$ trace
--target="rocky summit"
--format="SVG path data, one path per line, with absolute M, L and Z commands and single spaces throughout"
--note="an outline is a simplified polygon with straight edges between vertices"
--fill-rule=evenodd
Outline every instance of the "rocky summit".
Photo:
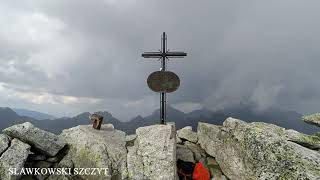
M 248 123 L 237 119 L 229 118 L 223 123 L 223 127 L 204 123 L 199 123 L 198 128 L 199 144 L 206 152 L 214 157 L 227 177 L 231 179 L 320 179 L 320 155 L 319 150 L 320 138 L 315 136 L 310 136 L 282 128 L 272 124 L 258 122 Z
M 4 129 L 3 132 L 11 137 L 19 139 L 24 142 L 30 144 L 35 148 L 47 155 L 51 156 L 55 156 L 58 152 L 58 151 L 64 147 L 65 143 L 60 140 L 59 137 L 53 134 L 35 127 L 31 124 L 31 123 L 27 122 L 26 123 L 15 125 L 11 127 Z
M 320 113 L 316 113 L 316 114 L 307 115 L 302 117 L 302 120 L 307 123 L 315 125 L 319 127 L 320 127 Z
M 64 130 L 59 136 L 38 128 L 27 122 L 6 128 L 0 136 L 0 180 L 8 180 L 24 179 L 29 180 L 70 180 L 86 179 L 90 180 L 125 179 L 131 180 L 142 179 L 153 179 L 174 180 L 178 178 L 177 160 L 195 163 L 201 162 L 205 168 L 209 171 L 211 179 L 218 180 L 233 180 L 306 179 L 315 180 L 320 179 L 320 138 L 318 134 L 308 135 L 290 129 L 286 129 L 272 124 L 257 122 L 248 123 L 234 118 L 227 118 L 222 125 L 216 125 L 204 123 L 199 123 L 196 132 L 190 126 L 177 130 L 173 122 L 166 125 L 154 125 L 137 128 L 135 134 L 128 135 L 120 130 L 115 129 L 113 125 L 109 124 L 102 125 L 100 130 L 94 129 L 89 125 L 81 125 Z M 64 168 L 70 171 L 66 174 L 52 174 L 46 173 L 29 175 L 22 173 L 13 174 L 8 170 L 14 168 L 17 173 L 27 168 L 38 168 L 42 169 L 55 168 Z M 93 175 L 78 173 L 81 168 L 97 168 L 104 169 L 103 173 Z

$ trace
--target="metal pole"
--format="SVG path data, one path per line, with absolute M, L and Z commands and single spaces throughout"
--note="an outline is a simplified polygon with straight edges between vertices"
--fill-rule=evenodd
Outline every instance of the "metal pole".
M 161 71 L 165 71 L 166 69 L 166 63 L 165 65 L 166 57 L 166 34 L 167 33 L 163 32 L 162 39 L 162 61 L 161 66 L 162 64 Z M 165 96 L 166 96 L 165 92 L 161 92 L 161 105 L 160 109 L 161 113 L 161 118 L 160 122 L 161 124 L 165 124 L 165 112 L 166 106 L 165 102 L 166 100 Z

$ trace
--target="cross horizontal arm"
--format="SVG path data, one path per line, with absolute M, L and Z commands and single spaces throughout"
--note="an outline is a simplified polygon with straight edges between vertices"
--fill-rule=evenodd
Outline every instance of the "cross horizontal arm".
M 166 57 L 182 57 L 187 56 L 187 53 L 181 52 L 167 52 L 166 55 Z
M 154 58 L 169 57 L 167 58 L 174 57 L 182 57 L 187 56 L 187 53 L 181 52 L 168 52 L 164 53 L 160 52 L 146 52 L 142 54 L 142 57 L 147 58 Z
M 142 57 L 147 58 L 161 58 L 162 57 L 162 53 L 160 52 L 146 52 L 142 54 Z

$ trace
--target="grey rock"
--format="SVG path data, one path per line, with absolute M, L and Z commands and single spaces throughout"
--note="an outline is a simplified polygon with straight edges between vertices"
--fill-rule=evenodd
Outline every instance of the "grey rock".
M 37 175 L 35 176 L 36 180 L 43 180 L 48 179 L 46 178 L 50 175 Z
M 110 131 L 115 130 L 114 125 L 112 124 L 103 124 L 104 130 L 106 130 Z
M 17 172 L 19 172 L 23 168 L 27 158 L 30 152 L 30 145 L 24 143 L 17 139 L 13 139 L 9 148 L 4 152 L 0 158 L 0 179 L 7 180 L 16 180 L 20 178 L 20 175 L 10 175 L 9 173 L 9 169 L 12 168 L 16 168 Z
M 210 180 L 227 180 L 229 179 L 225 176 L 223 175 L 220 177 L 214 177 Z
M 197 133 L 192 131 L 192 127 L 188 126 L 186 127 L 185 127 L 179 130 L 177 130 L 177 136 L 182 139 L 195 143 L 197 142 L 198 138 Z
M 179 159 L 184 161 L 191 162 L 195 163 L 194 156 L 193 157 L 193 152 L 187 147 L 183 145 L 179 145 L 178 143 L 176 151 L 176 156 L 177 160 Z
M 223 143 L 220 139 L 218 134 L 222 134 L 223 131 L 221 126 L 214 125 L 205 123 L 199 123 L 197 132 L 198 134 L 198 142 L 201 146 L 201 148 L 205 150 L 208 154 L 214 157 L 215 157 L 218 155 L 215 153 L 219 152 L 219 149 L 218 149 L 222 144 Z
M 145 127 L 141 127 L 136 130 L 137 138 L 134 146 L 128 147 L 127 162 L 128 174 L 129 179 L 151 179 L 176 180 L 176 139 L 175 128 L 174 124 L 168 124 L 166 125 L 154 125 Z
M 137 135 L 135 134 L 131 134 L 133 135 L 126 135 L 125 139 L 127 143 L 128 142 L 133 141 L 137 138 Z
M 192 127 L 190 126 L 186 126 L 183 128 L 181 129 L 188 130 L 192 131 Z M 178 131 L 179 131 L 179 130 L 178 129 Z
M 107 168 L 107 172 L 108 173 L 94 176 L 79 176 L 84 179 L 110 179 L 114 176 L 121 176 L 121 178 L 125 179 L 127 175 L 126 172 L 126 148 L 125 133 L 121 131 L 110 128 L 114 126 L 103 124 L 100 130 L 93 129 L 91 125 L 82 125 L 74 127 L 69 129 L 63 130 L 60 136 L 70 147 L 69 151 L 66 158 L 70 158 L 75 168 Z
M 60 161 L 61 160 L 60 157 L 54 156 L 55 157 L 51 157 L 45 160 L 48 162 L 55 163 Z
M 125 138 L 126 142 L 126 146 L 133 146 L 134 144 L 134 142 L 137 137 L 137 135 L 133 134 L 131 135 L 127 135 Z
M 320 113 L 316 113 L 316 114 L 307 115 L 302 117 L 302 120 L 307 123 L 320 127 Z
M 45 161 L 39 161 L 35 163 L 34 162 L 33 168 L 38 168 L 42 169 L 42 168 L 46 169 L 52 167 L 53 164 Z M 50 175 L 48 174 L 40 174 L 42 175 L 37 175 L 35 176 L 37 180 L 44 180 Z
M 72 168 L 70 169 L 74 168 L 74 164 L 73 163 L 71 154 L 68 154 L 65 156 L 64 157 L 58 164 L 58 167 L 63 168 Z
M 307 135 L 291 129 L 285 131 L 285 134 L 287 138 L 287 140 L 294 142 L 302 146 L 309 148 L 309 149 L 318 150 L 320 149 L 320 137 L 313 135 Z
M 53 164 L 49 162 L 43 161 L 39 161 L 35 163 L 34 166 L 36 168 L 48 168 L 52 166 Z
M 178 144 L 182 144 L 183 143 L 181 139 L 176 135 L 176 143 Z
M 224 178 L 223 175 L 222 171 L 215 159 L 211 157 L 207 157 L 206 159 L 206 163 L 205 165 L 208 169 L 212 178 L 216 180 L 222 180 Z
M 144 177 L 144 168 L 143 159 L 141 155 L 138 155 L 138 147 L 136 146 L 130 146 L 126 148 L 128 149 L 127 157 L 127 167 L 128 175 L 129 179 L 143 179 Z
M 0 134 L 0 156 L 6 149 L 7 151 L 7 149 L 9 146 L 10 140 L 7 135 L 3 134 Z
M 23 177 L 22 175 L 20 179 L 23 180 L 36 180 L 36 178 L 35 178 L 31 175 L 24 175 Z
M 58 152 L 60 150 L 65 146 L 64 142 L 60 140 L 58 136 L 54 134 L 40 129 L 33 126 L 30 122 L 26 122 L 26 123 L 15 125 L 7 128 L 3 130 L 4 133 L 10 136 L 18 139 L 24 142 L 29 144 L 43 153 L 50 156 L 55 156 Z
M 67 175 L 51 175 L 45 180 L 78 180 L 80 179 Z
M 205 158 L 207 155 L 205 151 L 197 144 L 196 144 L 186 141 L 184 144 L 185 146 L 191 150 L 194 156 L 195 161 L 198 162 L 201 160 L 199 159 Z
M 41 161 L 46 160 L 46 156 L 42 154 L 29 154 L 28 159 L 28 160 L 35 161 Z
M 60 150 L 58 154 L 56 156 L 47 158 L 46 161 L 52 163 L 57 163 L 59 162 L 67 155 L 69 148 L 70 147 L 66 146 L 61 150 Z
M 320 177 L 320 154 L 316 151 L 307 148 L 289 140 L 288 133 L 285 129 L 275 125 L 259 122 L 247 123 L 243 121 L 231 118 L 228 118 L 223 124 L 223 126 L 216 126 L 204 123 L 199 123 L 198 128 L 199 142 L 202 148 L 209 154 L 215 158 L 223 172 L 229 179 L 316 179 Z

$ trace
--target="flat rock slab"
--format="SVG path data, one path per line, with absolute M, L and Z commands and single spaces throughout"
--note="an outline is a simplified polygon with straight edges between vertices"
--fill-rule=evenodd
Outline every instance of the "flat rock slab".
M 50 156 L 54 156 L 65 146 L 64 142 L 60 140 L 58 136 L 54 134 L 40 129 L 33 126 L 30 122 L 26 122 L 26 123 L 15 125 L 7 128 L 3 130 L 3 132 L 11 137 L 16 138 L 24 142 L 29 144 L 43 153 Z
M 172 123 L 167 125 L 155 125 L 137 128 L 136 133 L 137 137 L 135 141 L 134 146 L 128 147 L 127 162 L 128 173 L 129 179 L 145 179 L 176 180 L 176 142 L 175 127 Z
M 4 152 L 0 158 L 0 179 L 7 180 L 16 180 L 20 178 L 20 176 L 18 175 L 10 175 L 9 173 L 9 169 L 12 168 L 16 168 L 16 172 L 20 172 L 21 168 L 23 168 L 29 154 L 31 146 L 17 139 L 13 139 L 9 148 Z
M 195 143 L 198 141 L 197 133 L 192 131 L 192 127 L 188 126 L 186 127 L 185 127 L 179 130 L 177 130 L 177 138 L 178 136 L 181 140 L 182 139 Z
M 106 168 L 102 175 L 91 175 L 87 176 L 83 175 L 81 178 L 90 180 L 91 179 L 97 180 L 102 179 L 107 179 L 116 178 L 125 179 L 127 175 L 126 174 L 126 144 L 125 133 L 121 131 L 115 129 L 109 124 L 103 124 L 100 130 L 93 129 L 91 125 L 82 125 L 78 126 L 68 129 L 64 130 L 60 135 L 61 139 L 63 139 L 70 146 L 70 150 L 64 159 L 67 157 L 68 161 L 70 160 L 75 168 Z

